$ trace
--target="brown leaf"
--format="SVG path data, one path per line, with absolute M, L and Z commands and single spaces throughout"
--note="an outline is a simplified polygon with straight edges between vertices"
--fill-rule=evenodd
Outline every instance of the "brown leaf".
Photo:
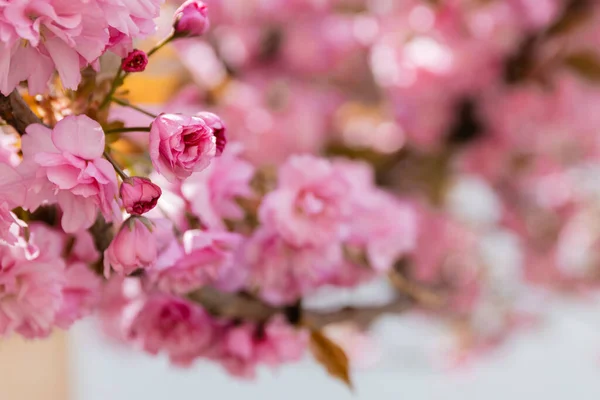
M 316 360 L 326 368 L 329 374 L 345 383 L 350 389 L 353 389 L 349 371 L 349 361 L 343 349 L 324 335 L 323 333 L 317 330 L 311 330 L 310 348 L 312 353 Z
M 569 55 L 565 58 L 565 64 L 571 69 L 583 77 L 594 82 L 600 82 L 600 61 L 594 53 L 585 51 L 580 52 Z

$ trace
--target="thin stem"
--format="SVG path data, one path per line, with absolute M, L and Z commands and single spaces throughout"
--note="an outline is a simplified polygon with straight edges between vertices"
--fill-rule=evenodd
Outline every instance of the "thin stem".
M 131 132 L 148 132 L 150 131 L 150 127 L 125 127 L 121 128 L 118 128 L 107 130 L 106 129 L 105 134 L 113 134 Z
M 157 115 L 143 109 L 128 102 L 128 101 L 116 98 L 113 97 L 112 101 L 122 106 L 130 108 L 150 117 L 155 118 L 157 118 Z
M 121 169 L 121 168 L 116 162 L 110 155 L 107 151 L 104 151 L 103 155 L 111 164 L 120 177 L 124 180 L 128 178 L 130 177 Z
M 155 53 L 162 48 L 167 44 L 176 38 L 176 36 L 174 32 L 168 36 L 162 40 L 162 41 L 155 45 L 155 47 L 150 50 L 147 54 L 148 59 L 150 57 Z
M 121 67 L 119 65 L 119 69 L 116 74 L 111 85 L 111 87 L 109 91 L 101 103 L 98 109 L 102 109 L 109 105 L 112 99 L 112 97 L 116 91 L 119 86 L 121 86 L 124 80 L 125 76 L 121 77 L 121 75 L 123 71 Z
M 127 72 L 124 72 L 120 65 L 117 73 L 114 78 L 109 91 L 101 103 L 98 109 L 102 109 L 108 106 L 112 101 L 117 101 L 113 97 L 117 89 L 123 84 L 125 79 L 131 73 Z M 162 48 L 167 44 L 173 40 L 182 36 L 178 36 L 173 32 L 152 48 L 147 54 L 148 58 Z

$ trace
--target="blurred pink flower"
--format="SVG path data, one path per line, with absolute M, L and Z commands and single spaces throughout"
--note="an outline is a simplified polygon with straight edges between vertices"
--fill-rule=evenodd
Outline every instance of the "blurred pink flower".
M 365 163 L 340 159 L 334 161 L 333 165 L 351 184 L 351 192 L 349 196 L 351 200 L 351 207 L 350 232 L 347 242 L 350 246 L 362 248 L 366 255 L 370 267 L 378 272 L 388 271 L 403 256 L 412 251 L 416 245 L 417 229 L 416 213 L 405 203 L 396 197 L 376 187 L 372 167 Z
M 241 220 L 244 216 L 244 211 L 237 202 L 237 198 L 248 198 L 252 196 L 252 191 L 250 187 L 250 182 L 256 169 L 251 164 L 240 157 L 241 147 L 234 142 L 221 157 L 217 158 L 203 171 L 194 174 L 184 181 L 181 186 L 181 192 L 184 198 L 189 202 L 191 210 L 200 220 L 202 224 L 210 229 L 225 229 L 224 220 Z
M 56 316 L 63 304 L 63 298 L 62 291 L 65 280 L 65 263 L 58 255 L 42 251 L 32 258 L 24 246 L 11 246 L 0 243 L 0 335 L 7 335 L 14 331 L 28 338 L 45 337 L 49 335 L 54 325 Z
M 301 297 L 330 282 L 339 271 L 342 261 L 342 252 L 339 243 L 332 243 L 317 247 L 296 247 L 287 242 L 279 235 L 264 228 L 256 230 L 245 246 L 243 256 L 244 262 L 248 264 L 249 272 L 249 285 L 251 290 L 257 290 L 261 298 L 270 303 L 278 305 L 292 303 Z
M 215 330 L 213 320 L 200 306 L 178 297 L 159 294 L 150 296 L 134 319 L 129 329 L 129 339 L 139 343 L 144 350 L 152 354 L 165 353 L 173 363 L 184 366 L 190 365 L 194 360 L 210 350 L 215 339 Z
M 62 305 L 56 316 L 56 325 L 63 329 L 67 329 L 76 321 L 91 314 L 100 301 L 102 279 L 86 263 L 80 262 L 75 262 L 67 265 L 65 276 L 66 280 L 65 285 L 62 290 Z
M 185 231 L 183 238 L 183 253 L 177 258 L 172 259 L 170 264 L 155 269 L 157 286 L 164 291 L 180 294 L 186 294 L 203 286 L 211 286 L 224 291 L 234 291 L 241 288 L 245 280 L 246 272 L 236 256 L 243 238 L 240 234 L 225 232 L 216 232 L 196 230 Z
M 328 160 L 309 155 L 291 156 L 288 161 L 280 167 L 279 172 L 277 189 L 265 196 L 259 210 L 259 216 L 262 223 L 277 232 L 287 241 L 296 246 L 312 245 L 317 246 L 326 246 L 333 243 L 337 243 L 343 236 L 350 210 L 349 203 L 350 186 L 346 178 L 335 169 Z
M 224 332 L 219 335 L 219 349 L 215 357 L 226 369 L 230 373 L 236 376 L 250 379 L 255 377 L 256 367 L 261 364 L 265 364 L 271 367 L 275 367 L 281 364 L 300 360 L 303 356 L 308 345 L 309 335 L 307 331 L 296 328 L 290 325 L 280 316 L 271 319 L 261 330 L 253 324 L 247 323 L 242 325 L 226 327 Z

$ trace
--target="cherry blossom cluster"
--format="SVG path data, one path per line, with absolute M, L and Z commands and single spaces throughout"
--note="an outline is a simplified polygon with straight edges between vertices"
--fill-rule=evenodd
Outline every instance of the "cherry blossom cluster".
M 37 339 L 95 312 L 108 334 L 149 353 L 166 355 L 175 365 L 188 366 L 200 358 L 218 363 L 235 376 L 253 377 L 258 366 L 274 366 L 301 359 L 318 329 L 304 303 L 316 293 L 357 287 L 373 280 L 388 280 L 403 305 L 451 322 L 459 350 L 486 350 L 532 319 L 531 294 L 538 288 L 585 291 L 597 288 L 600 234 L 597 173 L 600 169 L 597 106 L 600 102 L 599 5 L 590 0 L 323 0 L 205 0 L 171 1 L 145 0 L 0 0 L 0 115 L 6 123 L 0 135 L 0 337 L 14 333 Z M 177 79 L 178 94 L 163 104 L 133 104 L 123 86 L 131 75 L 144 76 L 163 47 L 173 46 L 176 62 L 188 70 Z M 147 36 L 158 43 L 144 52 Z
M 208 111 L 165 111 L 156 115 L 125 100 L 120 88 L 129 76 L 146 70 L 153 54 L 170 42 L 188 42 L 208 33 L 208 6 L 199 0 L 186 1 L 173 13 L 171 33 L 148 52 L 132 47 L 132 41 L 152 33 L 161 4 L 152 1 L 74 2 L 40 1 L 2 3 L 2 38 L 7 50 L 1 99 L 13 107 L 15 101 L 27 104 L 25 110 L 12 108 L 3 116 L 9 126 L 13 118 L 35 118 L 22 130 L 18 124 L 3 129 L 0 192 L 0 253 L 0 335 L 17 333 L 29 338 L 47 337 L 55 327 L 66 329 L 75 321 L 98 310 L 108 332 L 153 354 L 166 354 L 175 364 L 188 365 L 200 357 L 220 363 L 232 374 L 252 378 L 257 365 L 275 366 L 302 358 L 314 327 L 302 318 L 301 300 L 321 288 L 355 286 L 391 271 L 415 247 L 416 225 L 414 211 L 408 203 L 377 186 L 372 166 L 364 162 L 300 152 L 271 167 L 250 162 L 245 145 L 229 138 L 229 130 L 220 116 Z M 240 310 L 233 316 L 226 304 L 206 302 L 206 290 L 243 302 L 245 298 L 270 311 L 259 319 Z M 144 158 L 119 151 L 118 142 L 141 138 Z M 133 127 L 126 122 L 114 123 L 119 107 L 148 119 Z M 101 69 L 117 54 L 116 71 Z M 27 83 L 29 104 L 22 98 Z

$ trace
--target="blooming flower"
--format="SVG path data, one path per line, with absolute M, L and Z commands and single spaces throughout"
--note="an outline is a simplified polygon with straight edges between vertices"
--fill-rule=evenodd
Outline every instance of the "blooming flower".
M 0 92 L 7 95 L 21 82 L 27 80 L 30 93 L 40 93 L 44 91 L 54 71 L 58 72 L 63 86 L 70 89 L 76 89 L 81 79 L 80 68 L 93 63 L 108 49 L 121 43 L 126 49 L 133 38 L 144 36 L 154 31 L 155 27 L 153 20 L 158 14 L 161 0 L 76 0 L 68 2 L 57 0 L 12 0 L 2 2 L 0 9 L 0 28 L 2 32 L 0 39 Z
M 215 337 L 215 329 L 211 318 L 200 306 L 176 296 L 157 294 L 149 298 L 135 317 L 129 329 L 129 338 L 141 344 L 144 349 L 151 354 L 166 353 L 172 362 L 181 365 L 190 365 L 194 359 L 201 356 L 210 349 Z
M 65 278 L 64 273 L 65 263 L 60 257 L 48 251 L 41 251 L 32 258 L 25 246 L 0 244 L 0 335 L 6 335 L 12 332 L 16 332 L 28 338 L 45 337 L 49 335 L 54 324 L 56 316 L 63 304 L 62 290 Z
M 225 124 L 223 122 L 220 117 L 210 112 L 203 111 L 196 114 L 196 116 L 204 120 L 207 125 L 212 129 L 216 139 L 216 155 L 220 156 L 223 152 L 227 143 L 226 130 Z
M 183 253 L 180 257 L 172 260 L 172 264 L 160 269 L 157 273 L 157 285 L 162 290 L 181 294 L 185 294 L 206 285 L 213 286 L 221 290 L 232 291 L 239 289 L 242 285 L 246 276 L 244 268 L 237 262 L 236 253 L 242 241 L 241 235 L 227 232 L 215 232 L 194 230 L 184 232 L 183 243 Z
M 244 246 L 243 260 L 248 264 L 249 274 L 249 284 L 251 288 L 258 291 L 261 298 L 274 305 L 288 304 L 292 303 L 302 296 L 311 293 L 317 288 L 330 282 L 337 274 L 342 258 L 340 245 L 333 244 L 323 247 L 297 247 L 288 243 L 279 235 L 264 228 L 257 230 Z
M 160 187 L 152 183 L 149 178 L 137 177 L 132 177 L 124 180 L 120 188 L 120 195 L 123 202 L 123 205 L 128 213 L 138 215 L 144 214 L 155 207 L 162 193 Z
M 110 276 L 110 268 L 123 275 L 128 275 L 139 269 L 147 268 L 153 265 L 157 257 L 157 246 L 156 239 L 149 226 L 152 222 L 142 217 L 131 217 L 124 223 L 104 254 L 104 272 L 105 276 Z
M 53 130 L 39 124 L 30 125 L 22 139 L 23 143 L 24 162 L 20 165 L 20 171 L 31 180 L 27 194 L 28 200 L 26 207 L 33 210 L 43 203 L 58 202 L 63 213 L 61 224 L 64 230 L 69 233 L 88 228 L 94 223 L 99 208 L 107 221 L 119 219 L 118 206 L 116 202 L 117 186 L 116 174 L 111 164 L 102 157 L 105 141 L 104 131 L 97 122 L 84 115 L 67 117 L 57 123 Z
M 336 170 L 327 160 L 308 155 L 293 156 L 280 168 L 277 189 L 265 196 L 259 211 L 259 216 L 262 223 L 278 232 L 284 239 L 297 246 L 310 245 L 326 245 L 341 239 L 344 232 L 344 225 L 348 217 L 349 207 L 348 196 L 350 192 L 350 187 L 345 177 Z
M 170 181 L 187 178 L 193 173 L 205 169 L 216 155 L 216 139 L 212 130 L 202 118 L 194 116 L 186 116 L 174 114 L 162 114 L 153 121 L 150 133 L 150 155 L 155 169 Z
M 254 378 L 256 367 L 260 364 L 265 364 L 271 367 L 275 367 L 286 362 L 300 361 L 307 347 L 309 336 L 307 331 L 294 328 L 281 317 L 277 316 L 271 320 L 260 331 L 256 325 L 248 323 L 237 326 L 227 326 L 219 338 L 219 350 L 214 358 L 218 361 L 233 375 L 246 378 Z

